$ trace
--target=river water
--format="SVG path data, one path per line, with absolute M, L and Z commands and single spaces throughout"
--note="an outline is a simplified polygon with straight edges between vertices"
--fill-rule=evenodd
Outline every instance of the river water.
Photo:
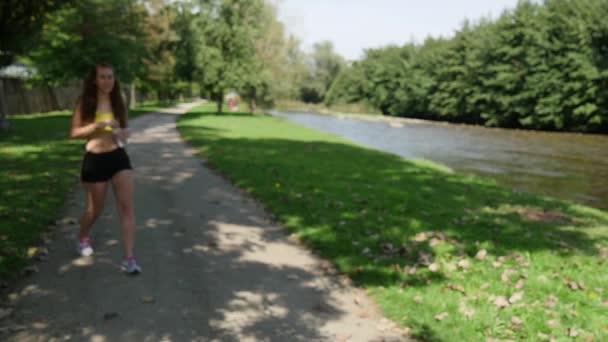
M 410 159 L 427 159 L 447 166 L 460 173 L 471 173 L 493 178 L 502 184 L 518 190 L 565 199 L 603 209 L 608 209 L 608 136 L 542 132 L 488 128 L 482 127 L 429 122 L 397 122 L 360 120 L 354 118 L 298 112 L 272 114 L 304 126 L 342 137 L 365 146 L 392 153 Z

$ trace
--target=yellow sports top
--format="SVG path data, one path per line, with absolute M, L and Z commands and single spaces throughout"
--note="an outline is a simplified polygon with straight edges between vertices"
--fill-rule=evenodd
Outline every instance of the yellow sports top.
M 108 122 L 114 119 L 114 114 L 110 112 L 96 112 L 95 115 L 95 122 Z M 107 126 L 100 130 L 108 131 L 112 131 L 112 127 Z

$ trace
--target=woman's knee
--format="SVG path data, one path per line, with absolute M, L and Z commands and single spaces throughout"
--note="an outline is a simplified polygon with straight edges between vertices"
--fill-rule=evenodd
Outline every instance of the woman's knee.
M 122 202 L 118 204 L 118 209 L 122 217 L 127 217 L 134 216 L 134 210 L 133 203 L 126 202 Z

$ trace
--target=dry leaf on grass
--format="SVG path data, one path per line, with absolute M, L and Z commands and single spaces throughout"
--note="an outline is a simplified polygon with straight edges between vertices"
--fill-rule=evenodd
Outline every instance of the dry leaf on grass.
M 520 328 L 523 324 L 524 323 L 522 319 L 516 316 L 513 316 L 511 319 L 511 327 L 516 330 Z
M 448 317 L 450 315 L 446 312 L 443 312 L 439 314 L 434 317 L 435 319 L 436 320 L 441 321 Z
M 428 268 L 431 272 L 437 272 L 441 269 L 440 268 L 439 264 L 435 263 L 433 263 L 429 265 Z
M 464 315 L 467 319 L 471 319 L 474 315 L 475 314 L 475 310 L 466 306 L 464 303 L 461 303 L 459 307 L 459 312 Z
M 567 336 L 568 335 L 570 337 L 575 337 L 579 336 L 579 332 L 576 329 L 572 328 L 568 328 Z
M 502 282 L 507 283 L 511 282 L 510 281 L 510 277 L 516 274 L 517 272 L 513 270 L 509 269 L 505 269 L 507 270 L 504 270 L 501 276 L 501 278 Z
M 558 298 L 552 295 L 549 295 L 546 300 L 545 302 L 545 306 L 549 308 L 555 308 L 558 302 Z
M 466 259 L 461 259 L 457 264 L 458 267 L 465 270 L 470 268 L 470 262 Z
M 480 249 L 476 254 L 475 258 L 479 260 L 485 260 L 487 257 L 487 250 L 483 249 Z
M 492 297 L 490 298 L 491 302 L 499 309 L 507 308 L 511 305 L 510 304 L 506 297 L 502 296 L 497 296 L 499 297 Z
M 428 240 L 429 238 L 428 234 L 424 232 L 420 233 L 419 233 L 414 236 L 413 240 L 417 242 L 423 242 Z
M 558 327 L 560 325 L 558 321 L 554 319 L 551 319 L 546 322 L 547 327 L 554 329 Z
M 463 294 L 465 294 L 465 292 L 464 287 L 460 285 L 450 284 L 445 287 L 447 288 L 454 291 L 459 292 Z
M 584 290 L 585 288 L 584 284 L 582 281 L 578 282 L 568 279 L 566 279 L 565 281 L 564 279 L 564 284 L 572 290 L 576 291 L 577 290 Z
M 512 295 L 511 296 L 508 300 L 510 304 L 513 304 L 523 299 L 524 293 L 523 291 L 519 291 L 521 292 L 517 292 Z

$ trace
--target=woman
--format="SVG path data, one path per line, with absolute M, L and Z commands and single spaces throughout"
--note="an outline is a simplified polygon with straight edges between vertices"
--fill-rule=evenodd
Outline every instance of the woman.
M 112 66 L 105 64 L 96 64 L 84 82 L 83 92 L 79 99 L 73 114 L 71 132 L 71 138 L 87 138 L 86 151 L 82 164 L 81 178 L 87 197 L 87 207 L 79 222 L 80 226 L 77 246 L 80 256 L 89 256 L 94 252 L 89 234 L 91 227 L 102 213 L 108 184 L 111 183 L 116 198 L 122 231 L 124 250 L 124 259 L 120 267 L 129 274 L 137 274 L 141 272 L 133 253 L 136 229 L 133 196 L 134 191 L 132 166 L 123 145 L 128 137 L 126 108 Z

